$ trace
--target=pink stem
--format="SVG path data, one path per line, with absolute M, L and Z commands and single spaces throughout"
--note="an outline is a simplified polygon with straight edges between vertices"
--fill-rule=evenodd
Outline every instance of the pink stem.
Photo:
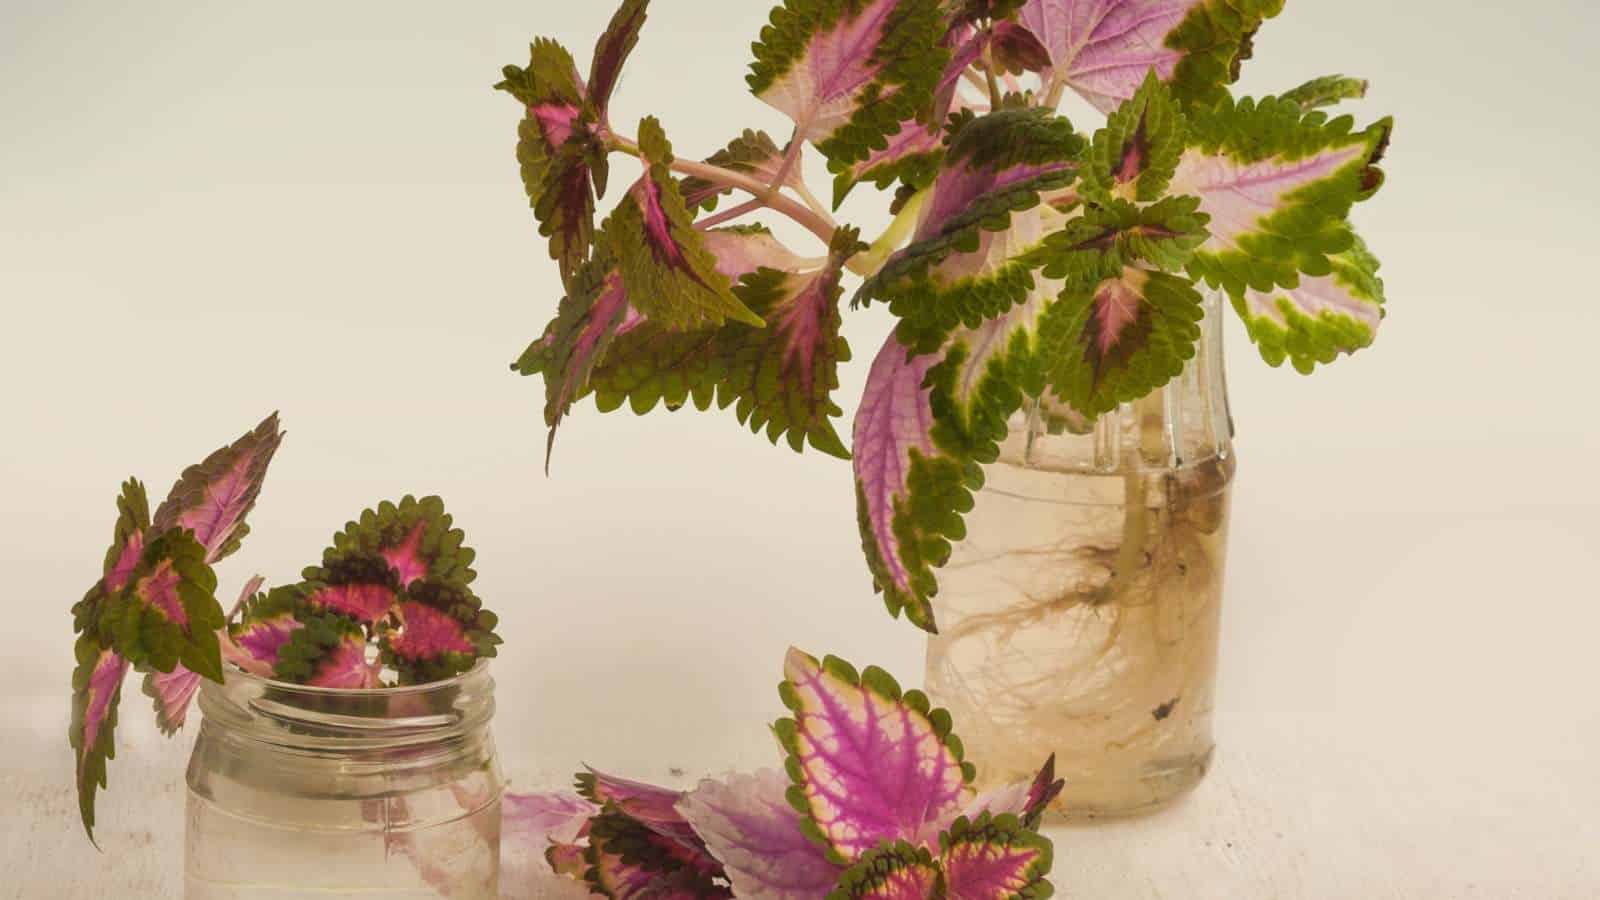
M 758 199 L 753 199 L 722 211 L 696 222 L 695 227 L 700 230 L 706 230 L 764 207 L 764 203 Z

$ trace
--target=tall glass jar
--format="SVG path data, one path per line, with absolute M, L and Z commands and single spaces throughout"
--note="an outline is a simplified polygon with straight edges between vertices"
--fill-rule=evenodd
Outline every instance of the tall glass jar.
M 378 690 L 338 690 L 280 683 L 230 669 L 223 684 L 205 683 L 199 696 L 203 722 L 188 766 L 186 900 L 319 898 L 352 895 L 388 898 L 497 898 L 498 892 L 501 775 L 490 731 L 494 683 L 484 662 L 473 671 L 445 682 Z
M 940 630 L 928 646 L 926 681 L 929 695 L 950 710 L 985 785 L 1025 779 L 1051 751 L 1067 786 L 1052 813 L 1070 818 L 1131 815 L 1157 808 L 1196 785 L 1208 770 L 1213 751 L 1211 726 L 1230 489 L 1235 466 L 1223 363 L 1221 300 L 1209 298 L 1199 350 L 1180 378 L 1146 398 L 1077 428 L 1071 412 L 1036 403 L 1015 419 L 999 460 L 986 469 L 986 481 L 967 520 L 967 535 L 942 571 L 936 609 Z

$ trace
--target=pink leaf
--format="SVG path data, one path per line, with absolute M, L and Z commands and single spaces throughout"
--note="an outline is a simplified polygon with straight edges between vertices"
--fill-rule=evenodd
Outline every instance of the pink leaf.
M 142 532 L 134 532 L 127 537 L 109 570 L 105 573 L 104 580 L 107 593 L 115 593 L 125 587 L 136 569 L 142 556 L 144 545 L 144 537 Z
M 716 229 L 704 233 L 705 247 L 716 257 L 716 269 L 733 282 L 762 268 L 794 273 L 804 268 L 805 261 L 780 242 L 771 232 L 764 229 Z
M 190 705 L 200 686 L 201 676 L 179 665 L 170 673 L 152 672 L 147 674 L 144 683 L 144 693 L 152 698 L 156 712 L 158 728 L 169 737 L 183 728 Z
M 801 830 L 802 817 L 789 804 L 785 796 L 789 781 L 781 772 L 763 770 L 752 775 L 734 775 L 724 781 L 706 780 L 685 796 L 677 808 L 706 843 L 712 855 L 721 862 L 739 900 L 811 900 L 825 895 L 838 879 L 841 869 L 827 859 L 822 848 Z
M 427 522 L 419 521 L 399 545 L 384 548 L 379 552 L 396 572 L 402 587 L 407 586 L 428 574 L 428 563 L 419 550 L 425 528 Z
M 1133 96 L 1151 68 L 1165 81 L 1172 78 L 1184 52 L 1168 45 L 1167 40 L 1193 9 L 1208 0 L 1030 0 L 1019 13 L 1019 22 L 1036 36 L 1048 53 L 1051 68 L 1046 74 L 1047 83 L 1060 82 L 1076 91 L 1099 110 L 1108 113 Z
M 588 819 L 599 812 L 598 806 L 571 792 L 521 793 L 507 792 L 502 799 L 502 840 L 504 845 L 518 844 L 535 850 L 541 855 L 549 842 L 572 843 L 578 839 Z
M 477 649 L 467 635 L 467 630 L 463 623 L 444 612 L 419 602 L 406 601 L 399 604 L 397 614 L 403 625 L 398 634 L 390 638 L 389 645 L 398 656 L 410 660 L 433 660 L 448 654 L 473 654 Z
M 919 691 L 903 692 L 885 671 L 871 667 L 858 675 L 848 664 L 831 656 L 822 662 L 792 648 L 786 659 L 782 696 L 794 715 L 774 727 L 788 755 L 788 770 L 796 785 L 790 789 L 790 801 L 808 812 L 807 830 L 828 843 L 833 861 L 850 864 L 886 840 L 904 840 L 920 846 L 932 845 L 943 823 L 970 801 L 972 768 L 962 760 L 959 742 L 950 737 L 948 712 L 930 709 L 926 696 Z
M 390 613 L 394 606 L 396 593 L 386 585 L 354 583 L 318 587 L 307 599 L 313 606 L 337 612 L 364 624 L 373 624 Z
M 319 660 L 313 673 L 306 683 L 313 686 L 342 689 L 369 689 L 381 686 L 381 665 L 367 659 L 367 643 L 364 635 L 352 634 L 330 649 L 323 658 Z
M 257 576 L 245 585 L 238 606 L 229 616 L 230 624 L 224 633 L 219 636 L 223 659 L 242 670 L 259 677 L 272 678 L 281 649 L 289 642 L 296 631 L 304 627 L 295 614 L 302 593 L 296 587 L 281 587 L 266 595 L 257 597 L 264 579 Z

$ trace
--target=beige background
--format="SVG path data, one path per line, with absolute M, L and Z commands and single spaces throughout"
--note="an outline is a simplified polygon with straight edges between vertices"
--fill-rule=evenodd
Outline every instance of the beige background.
M 860 559 L 848 465 L 766 446 L 725 414 L 573 415 L 544 477 L 541 385 L 505 369 L 553 311 L 558 281 L 537 240 L 511 155 L 517 108 L 488 87 L 537 32 L 560 37 L 583 58 L 610 11 L 606 3 L 0 3 L 0 562 L 9 581 L 0 648 L 0 894 L 168 896 L 179 840 L 178 790 L 187 742 L 159 742 L 131 682 L 100 857 L 73 832 L 65 735 L 70 642 L 66 609 L 92 581 L 109 532 L 117 482 L 136 473 L 162 493 L 182 466 L 279 408 L 290 431 L 244 550 L 221 570 L 226 590 L 255 573 L 290 580 L 361 507 L 408 492 L 443 494 L 479 552 L 482 592 L 504 618 L 499 730 L 509 770 L 526 786 L 587 762 L 649 777 L 769 764 L 779 662 L 790 642 L 920 679 L 920 639 L 881 613 Z M 1596 190 L 1595 12 L 1573 0 L 1517 4 L 1299 0 L 1261 35 L 1242 89 L 1269 93 L 1334 70 L 1375 80 L 1359 115 L 1400 117 L 1387 189 L 1358 214 L 1385 268 L 1392 313 L 1377 348 L 1309 379 L 1264 367 L 1234 328 L 1231 370 L 1241 458 L 1220 697 L 1220 768 L 1187 806 L 1153 821 L 1057 834 L 1059 892 L 1081 898 L 1591 898 L 1600 894 L 1600 674 L 1594 650 L 1600 622 L 1600 432 L 1593 353 L 1600 325 L 1590 266 Z M 782 133 L 780 117 L 745 94 L 742 69 L 767 5 L 739 0 L 660 0 L 615 106 L 618 123 L 658 113 L 682 154 L 701 156 L 747 125 Z M 858 357 L 839 396 L 848 413 L 889 320 L 875 310 L 847 324 Z M 846 210 L 872 232 L 885 218 L 866 189 Z

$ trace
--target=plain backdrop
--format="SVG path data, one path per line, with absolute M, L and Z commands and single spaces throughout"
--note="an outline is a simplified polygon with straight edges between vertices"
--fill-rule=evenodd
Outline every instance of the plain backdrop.
M 848 464 L 770 446 L 726 413 L 572 414 L 543 473 L 542 385 L 507 368 L 552 314 L 560 289 L 522 192 L 513 155 L 517 105 L 489 87 L 536 33 L 560 38 L 584 61 L 611 8 L 601 2 L 0 3 L 0 569 L 6 581 L 0 640 L 0 757 L 17 792 L 66 790 L 70 607 L 98 574 L 120 479 L 137 474 L 160 496 L 184 466 L 279 409 L 289 432 L 242 551 L 220 569 L 225 593 L 255 573 L 288 581 L 363 507 L 410 492 L 442 494 L 478 552 L 481 593 L 503 619 L 499 685 L 501 750 L 523 772 L 567 772 L 581 760 L 646 776 L 769 764 L 781 656 L 789 644 L 885 666 L 909 684 L 920 682 L 922 640 L 883 613 L 860 557 Z M 1597 14 L 1578 0 L 1475 4 L 1429 0 L 1297 0 L 1261 34 L 1239 90 L 1267 94 L 1334 71 L 1373 79 L 1359 118 L 1398 117 L 1387 188 L 1357 212 L 1360 229 L 1383 260 L 1391 311 L 1376 347 L 1308 378 L 1266 367 L 1233 325 L 1229 368 L 1241 459 L 1230 557 L 1220 700 L 1221 777 L 1257 744 L 1307 749 L 1307 770 L 1357 758 L 1379 787 L 1345 804 L 1335 784 L 1315 811 L 1336 833 L 1360 834 L 1393 784 L 1406 821 L 1384 826 L 1416 839 L 1384 863 L 1403 873 L 1411 854 L 1443 871 L 1429 893 L 1375 891 L 1371 896 L 1595 896 L 1600 737 L 1600 488 L 1593 246 Z M 618 124 L 657 114 L 682 156 L 704 156 L 746 126 L 786 135 L 782 118 L 747 95 L 742 74 L 768 4 L 741 0 L 659 0 L 613 107 Z M 133 682 L 124 698 L 125 764 L 180 782 L 187 740 L 156 742 Z M 855 354 L 838 395 L 848 418 L 889 318 L 876 308 L 846 321 Z M 873 233 L 886 222 L 881 196 L 860 188 L 843 213 Z M 70 827 L 2 799 L 12 832 Z M 1301 798 L 1266 788 L 1281 810 L 1267 830 L 1299 819 Z M 1303 890 L 1238 896 L 1334 896 L 1313 876 Z M 1365 850 L 1332 858 L 1332 869 L 1358 871 Z M 58 863 L 5 849 L 33 871 Z

